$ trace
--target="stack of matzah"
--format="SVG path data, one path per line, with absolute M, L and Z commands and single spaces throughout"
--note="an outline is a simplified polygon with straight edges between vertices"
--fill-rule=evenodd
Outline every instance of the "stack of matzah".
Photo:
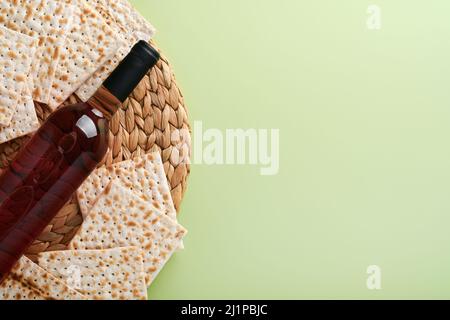
M 122 162 L 109 167 L 96 170 L 78 191 L 80 205 L 85 221 L 70 245 L 70 250 L 41 253 L 38 257 L 39 266 L 24 256 L 8 277 L 0 286 L 0 299 L 146 299 L 149 286 L 176 250 L 183 247 L 182 239 L 188 233 L 178 222 L 160 154 L 149 154 L 139 158 Z M 40 126 L 34 108 L 34 101 L 47 104 L 54 110 L 74 92 L 84 101 L 90 98 L 138 40 L 150 40 L 154 32 L 153 27 L 124 0 L 0 0 L 0 143 L 31 133 Z
M 87 101 L 126 55 L 138 40 L 150 40 L 154 33 L 154 28 L 124 0 L 0 0 L 0 144 L 33 132 L 38 128 L 39 124 L 34 108 L 33 100 L 48 105 L 54 110 L 72 94 L 76 92 L 83 101 Z
M 155 153 L 95 170 L 78 191 L 79 203 L 85 219 L 79 231 L 70 243 L 69 250 L 63 251 L 44 252 L 38 255 L 39 268 L 26 260 L 20 264 L 0 288 L 0 298 L 27 299 L 35 299 L 50 298 L 54 299 L 81 298 L 101 300 L 110 299 L 126 300 L 146 299 L 148 287 L 174 253 L 182 244 L 182 240 L 187 232 L 177 221 L 168 183 L 159 153 Z M 54 289 L 30 287 L 30 283 L 16 278 L 24 275 L 29 279 L 45 276 L 54 282 L 58 279 Z M 70 289 L 69 293 L 77 292 L 79 296 L 67 295 L 66 287 Z M 46 290 L 47 294 L 43 295 L 41 290 Z
M 45 252 L 38 255 L 39 267 L 26 258 L 22 258 L 18 265 L 0 287 L 0 299 L 103 299 L 134 300 L 147 299 L 147 288 L 152 282 L 173 254 L 182 244 L 182 240 L 187 232 L 177 221 L 168 183 L 159 152 L 96 170 L 78 191 L 79 203 L 85 218 L 81 228 L 70 244 L 70 250 L 63 251 Z
M 5 281 L 0 284 L 0 300 L 82 300 L 86 299 L 86 296 L 68 286 L 67 284 L 53 276 L 39 266 L 34 263 L 26 257 L 22 257 L 18 263 L 7 277 Z

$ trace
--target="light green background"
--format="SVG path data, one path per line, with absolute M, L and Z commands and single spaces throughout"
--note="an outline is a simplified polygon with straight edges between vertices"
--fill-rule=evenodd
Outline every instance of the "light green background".
M 337 0 L 133 0 L 133 4 L 159 29 L 156 40 L 172 63 L 190 111 L 190 120 L 202 121 L 205 128 L 280 128 L 281 165 L 279 175 L 270 177 L 259 176 L 259 168 L 251 166 L 214 166 L 194 165 L 180 220 L 191 231 L 185 242 L 186 249 L 173 258 L 149 290 L 151 299 L 286 298 L 450 298 L 450 4 L 448 0 L 432 1 L 385 0 L 381 1 Z M 382 269 L 382 291 L 371 291 L 366 288 L 366 268 L 374 263 Z M 382 11 L 382 30 L 373 32 L 366 28 L 367 8 L 371 4 L 378 4 Z

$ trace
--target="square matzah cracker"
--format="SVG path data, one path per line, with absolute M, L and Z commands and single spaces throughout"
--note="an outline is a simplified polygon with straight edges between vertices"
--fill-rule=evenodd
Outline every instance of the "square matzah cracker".
M 0 300 L 47 300 L 45 296 L 35 289 L 28 285 L 23 283 L 19 280 L 16 279 L 12 276 L 8 276 L 0 286 Z
M 177 218 L 176 213 L 161 157 L 160 153 L 151 153 L 140 157 L 114 164 L 108 167 L 103 167 L 96 170 L 92 173 L 79 189 L 77 193 L 81 211 L 84 217 L 86 217 L 98 198 L 111 181 L 115 178 L 124 186 L 128 188 L 144 200 L 151 203 L 155 208 L 160 210 L 174 220 Z
M 28 36 L 4 27 L 0 25 L 0 126 L 4 126 L 9 125 L 12 118 L 15 112 L 18 101 L 24 87 L 26 85 L 31 66 L 36 52 L 35 47 L 37 43 L 37 39 L 32 38 Z
M 18 105 L 15 112 L 9 125 L 5 126 L 0 126 L 0 144 L 23 136 L 31 133 L 35 131 L 39 128 L 39 122 L 38 118 L 36 114 L 34 103 L 32 99 L 31 94 L 27 86 L 26 86 L 21 97 L 20 97 Z
M 104 65 L 89 79 L 77 90 L 78 97 L 86 102 L 96 91 L 111 73 L 119 64 L 130 51 L 133 46 L 140 40 L 150 41 L 155 32 L 154 27 L 144 18 L 125 0 L 83 0 L 89 1 L 96 10 L 101 13 L 116 33 L 120 34 L 122 38 L 120 43 L 120 47 L 115 56 Z
M 85 102 L 89 100 L 101 86 L 105 81 L 108 77 L 115 69 L 131 50 L 131 46 L 126 45 L 122 37 L 119 41 L 119 47 L 115 55 L 104 64 L 100 68 L 96 70 L 92 76 L 77 89 L 76 94 L 81 100 Z
M 61 53 L 61 58 L 55 75 L 55 79 L 50 93 L 49 106 L 54 109 L 60 105 L 73 93 L 101 66 L 114 56 L 119 46 L 118 36 L 108 25 L 102 16 L 83 0 L 66 0 L 66 2 L 75 5 L 75 11 L 72 26 L 67 34 L 65 46 L 63 46 Z
M 28 81 L 32 92 L 34 100 L 47 104 L 56 69 L 59 62 L 61 48 L 64 44 L 67 31 L 71 25 L 74 7 L 70 5 L 66 5 L 64 1 L 46 0 L 0 0 L 0 23 L 10 29 L 39 39 L 36 51 L 36 59 L 32 65 L 31 72 L 32 81 Z
M 154 35 L 155 31 L 154 27 L 126 0 L 93 0 L 100 4 L 107 7 L 109 15 L 115 19 L 116 23 L 123 31 L 127 31 L 128 34 L 135 34 L 142 40 L 150 41 L 151 37 Z
M 137 246 L 143 250 L 147 286 L 152 282 L 176 249 L 180 246 L 182 239 L 187 232 L 181 225 L 156 209 L 141 198 L 119 184 L 112 182 L 98 200 L 70 244 L 70 248 L 78 250 L 101 249 L 128 246 Z
M 66 282 L 70 281 L 72 286 L 90 299 L 97 300 L 146 300 L 147 296 L 142 249 L 135 247 L 125 247 L 103 250 L 74 250 L 47 252 L 41 253 L 38 256 L 39 265 L 55 276 Z
M 38 291 L 44 296 L 49 299 L 62 300 L 84 300 L 87 298 L 77 291 L 67 286 L 65 283 L 53 276 L 42 268 L 24 256 L 23 256 L 11 272 L 11 274 L 14 278 L 18 279 L 23 283 L 33 288 Z

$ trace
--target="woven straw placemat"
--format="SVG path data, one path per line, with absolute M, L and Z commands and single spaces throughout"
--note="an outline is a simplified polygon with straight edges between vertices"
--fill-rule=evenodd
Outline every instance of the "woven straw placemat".
M 182 94 L 178 87 L 169 63 L 162 54 L 160 61 L 145 77 L 110 122 L 110 146 L 107 156 L 101 165 L 109 164 L 129 159 L 149 152 L 160 151 L 168 180 L 171 186 L 172 194 L 176 209 L 179 213 L 181 202 L 187 186 L 187 179 L 190 172 L 189 158 L 191 153 L 190 127 L 188 121 L 187 111 Z M 52 222 L 30 248 L 27 255 L 33 259 L 37 253 L 45 251 L 64 250 L 79 228 L 83 220 L 79 208 L 76 197 L 74 195 L 72 200 L 60 211 Z M 29 137 L 25 137 L 0 145 L 0 172 L 5 169 Z M 38 116 L 41 122 L 47 118 L 51 112 L 47 106 L 35 103 Z M 80 102 L 74 94 L 64 104 L 70 104 Z M 156 49 L 156 44 L 152 44 Z

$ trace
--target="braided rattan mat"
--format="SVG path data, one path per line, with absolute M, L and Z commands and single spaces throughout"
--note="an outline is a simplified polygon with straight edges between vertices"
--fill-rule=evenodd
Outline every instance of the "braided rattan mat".
M 189 160 L 191 149 L 190 128 L 188 122 L 187 112 L 182 95 L 176 83 L 174 75 L 166 58 L 163 55 L 157 65 L 149 72 L 123 106 L 110 122 L 110 149 L 102 165 L 118 162 L 153 151 L 160 151 L 168 180 L 171 186 L 173 199 L 178 213 L 187 184 L 187 179 L 190 171 Z M 34 244 L 30 248 L 28 254 L 32 259 L 38 253 L 44 251 L 64 250 L 79 228 L 82 222 L 82 218 L 75 195 L 70 202 L 63 208 Z M 25 137 L 0 145 L 0 170 L 4 170 L 29 137 Z M 50 110 L 47 106 L 36 104 L 36 110 L 41 122 L 49 116 Z M 71 96 L 65 104 L 75 103 L 79 101 L 76 96 Z

